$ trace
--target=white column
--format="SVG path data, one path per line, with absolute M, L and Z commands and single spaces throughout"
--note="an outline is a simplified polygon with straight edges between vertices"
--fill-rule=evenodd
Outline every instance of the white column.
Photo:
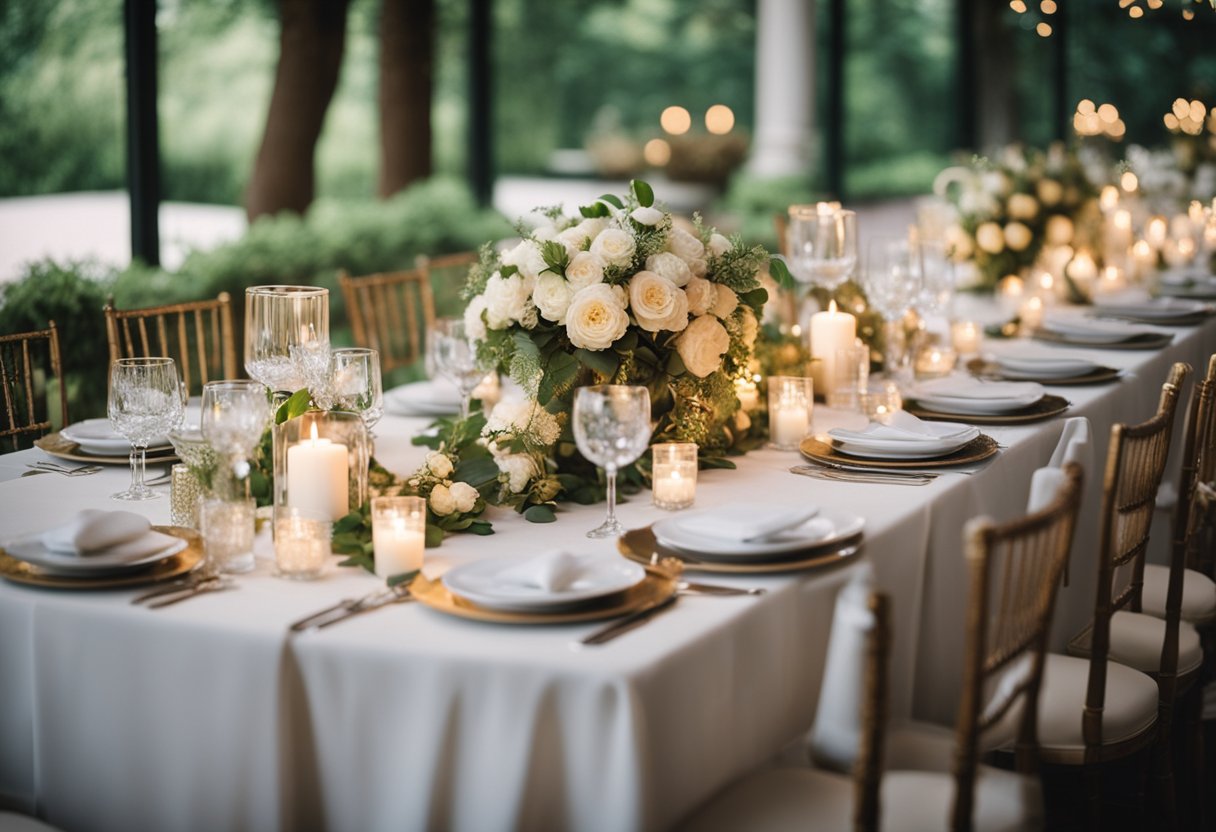
M 810 167 L 812 138 L 811 134 L 814 100 L 814 22 L 815 0 L 759 0 L 757 4 L 755 131 L 749 170 L 758 176 L 778 176 L 807 173 Z

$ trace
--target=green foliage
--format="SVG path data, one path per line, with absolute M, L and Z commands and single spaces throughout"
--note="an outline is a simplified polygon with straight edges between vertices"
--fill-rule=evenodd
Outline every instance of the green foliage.
M 741 172 L 733 178 L 726 193 L 715 207 L 715 211 L 733 215 L 740 220 L 740 234 L 743 239 L 762 245 L 770 251 L 779 251 L 774 217 L 784 215 L 790 205 L 813 202 L 822 197 L 812 186 L 809 177 L 785 177 L 779 178 L 757 177 Z

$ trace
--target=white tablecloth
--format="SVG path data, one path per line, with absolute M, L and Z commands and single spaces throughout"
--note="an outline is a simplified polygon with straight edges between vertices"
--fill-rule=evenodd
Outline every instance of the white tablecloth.
M 730 577 L 729 583 L 767 587 L 762 598 L 687 597 L 645 626 L 598 649 L 573 646 L 593 625 L 503 628 L 449 618 L 414 604 L 397 605 L 319 632 L 288 638 L 286 624 L 316 609 L 375 589 L 374 577 L 334 566 L 321 581 L 299 584 L 274 578 L 264 563 L 234 591 L 209 595 L 157 612 L 129 605 L 133 591 L 62 593 L 0 583 L 0 799 L 38 812 L 67 829 L 109 830 L 334 829 L 664 829 L 722 785 L 770 756 L 810 725 L 817 698 L 834 596 L 850 570 L 767 577 Z M 703 471 L 697 497 L 700 507 L 772 495 L 865 514 L 868 553 L 880 585 L 895 596 L 894 712 L 952 721 L 957 698 L 965 589 L 960 527 L 976 513 L 1006 518 L 1021 512 L 1031 471 L 1046 462 L 1061 430 L 1055 421 L 989 430 L 1006 448 L 991 465 L 972 476 L 949 474 L 922 488 L 829 483 L 786 473 L 798 455 L 760 450 L 739 461 L 739 471 Z M 1173 346 L 1158 353 L 1095 351 L 1092 356 L 1134 372 L 1116 385 L 1064 389 L 1076 412 L 1093 419 L 1100 460 L 1112 420 L 1137 421 L 1151 413 L 1170 361 L 1199 362 L 1216 348 L 1216 322 L 1181 331 Z M 613 556 L 614 543 L 582 538 L 604 509 L 598 506 L 563 510 L 557 523 L 536 527 L 508 511 L 492 510 L 492 537 L 455 536 L 428 553 L 427 574 L 478 558 L 522 556 L 540 547 L 569 546 Z M 43 475 L 0 482 L 0 538 L 53 526 L 76 508 L 114 508 L 107 495 L 123 486 L 128 471 L 120 467 L 89 478 Z M 1080 553 L 1092 540 L 1100 477 L 1093 473 L 1070 585 L 1057 616 L 1057 643 L 1091 614 L 1093 563 Z M 378 455 L 392 470 L 409 471 L 423 455 L 407 441 L 421 421 L 389 417 L 379 425 Z M 643 494 L 619 508 L 622 521 L 632 528 L 662 517 Z M 14 477 L 38 451 L 0 457 L 0 477 Z M 167 499 L 136 505 L 156 522 L 167 522 Z M 819 410 L 820 427 L 833 415 Z

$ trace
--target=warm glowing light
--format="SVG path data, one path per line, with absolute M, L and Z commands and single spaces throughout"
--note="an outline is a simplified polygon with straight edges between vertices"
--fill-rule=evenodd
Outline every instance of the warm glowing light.
M 1194 12 L 1189 9 L 1185 9 L 1182 11 L 1182 15 L 1185 20 L 1189 21 L 1194 19 Z
M 1128 193 L 1135 192 L 1138 187 L 1138 179 L 1135 173 L 1131 171 L 1125 171 L 1120 178 L 1120 185 L 1123 190 Z
M 653 167 L 663 167 L 670 161 L 671 155 L 671 149 L 670 145 L 666 140 L 659 138 L 655 138 L 646 143 L 643 150 L 643 155 L 647 164 Z
M 1149 8 L 1155 10 L 1160 9 L 1163 5 L 1163 0 L 1147 0 L 1147 4 Z
M 1010 8 L 1017 13 L 1021 14 L 1027 12 L 1027 7 L 1023 0 L 1011 0 L 1010 4 Z
M 1189 105 L 1189 115 L 1192 120 L 1197 121 L 1202 121 L 1206 116 L 1207 108 L 1201 101 L 1196 100 L 1192 100 Z
M 1108 211 L 1112 210 L 1117 206 L 1119 198 L 1118 189 L 1112 185 L 1107 185 L 1102 188 L 1099 199 L 1099 204 L 1102 211 Z
M 1089 99 L 1082 99 L 1077 105 L 1076 112 L 1084 116 L 1092 114 L 1095 112 L 1095 105 L 1093 101 Z
M 681 135 L 687 132 L 691 126 L 691 116 L 686 108 L 679 106 L 670 106 L 663 111 L 660 118 L 660 125 L 665 132 L 674 135 Z
M 1107 124 L 1113 124 L 1118 118 L 1118 110 L 1113 104 L 1105 103 L 1099 107 L 1097 112 L 1100 119 Z
M 1142 17 L 1144 13 L 1143 9 L 1137 6 L 1134 6 L 1128 9 L 1129 18 L 1130 17 L 1133 19 L 1138 19 Z
M 1179 119 L 1186 118 L 1189 114 L 1189 102 L 1182 98 L 1176 98 L 1172 105 L 1172 113 Z
M 1172 132 L 1174 132 L 1178 130 L 1180 126 L 1180 120 L 1171 112 L 1164 115 L 1164 125 Z
M 1047 22 L 1039 22 L 1036 27 L 1036 33 L 1041 37 L 1049 37 L 1052 33 L 1052 27 Z
M 1040 8 L 1043 13 L 1049 15 L 1054 14 L 1057 10 L 1057 3 L 1053 0 L 1043 0 L 1040 4 Z
M 1135 0 L 1119 0 L 1119 8 L 1125 8 L 1130 5 Z
M 725 135 L 731 131 L 735 123 L 735 116 L 730 107 L 720 104 L 709 107 L 705 114 L 705 122 L 707 130 L 711 133 L 719 135 Z
M 1110 137 L 1116 139 L 1120 139 L 1126 134 L 1126 124 L 1120 119 L 1110 126 L 1107 132 Z

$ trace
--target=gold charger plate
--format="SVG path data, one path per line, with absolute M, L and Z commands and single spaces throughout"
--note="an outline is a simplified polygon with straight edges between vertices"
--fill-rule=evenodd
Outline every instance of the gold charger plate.
M 808 548 L 779 560 L 743 563 L 694 560 L 694 554 L 664 546 L 658 542 L 650 526 L 640 528 L 628 530 L 618 538 L 618 549 L 623 556 L 632 561 L 649 565 L 654 554 L 664 557 L 674 557 L 682 561 L 685 571 L 732 574 L 755 574 L 791 572 L 822 568 L 851 560 L 860 554 L 864 548 L 862 542 L 864 532 L 826 546 Z
M 655 570 L 647 570 L 646 577 L 636 585 L 626 590 L 577 608 L 550 613 L 512 612 L 489 609 L 451 593 L 440 580 L 430 581 L 420 574 L 411 582 L 410 593 L 419 602 L 440 612 L 476 621 L 511 624 L 564 624 L 594 621 L 621 616 L 660 603 L 676 591 L 678 578 Z
M 134 587 L 170 580 L 181 576 L 193 570 L 201 563 L 204 553 L 201 535 L 195 530 L 177 526 L 152 526 L 153 530 L 186 540 L 188 544 L 185 549 L 146 568 L 126 574 L 101 577 L 71 577 L 48 573 L 31 564 L 8 555 L 4 550 L 0 548 L 0 576 L 15 583 L 45 588 L 83 590 L 89 590 Z
M 999 414 L 968 414 L 946 413 L 922 407 L 912 399 L 904 403 L 903 410 L 919 418 L 935 421 L 958 422 L 975 425 L 1013 425 L 1031 423 L 1047 419 L 1065 412 L 1071 406 L 1069 401 L 1060 396 L 1048 394 L 1034 404 L 1011 412 Z
M 129 455 L 115 456 L 105 456 L 90 454 L 83 451 L 78 444 L 66 439 L 56 431 L 34 440 L 34 445 L 48 454 L 66 460 L 98 464 L 129 466 Z M 147 464 L 160 464 L 180 461 L 172 445 L 164 448 L 149 450 L 146 454 Z
M 999 364 L 992 362 L 987 362 L 980 358 L 976 358 L 967 363 L 967 368 L 974 376 L 987 379 L 1018 382 L 1025 381 L 1035 382 L 1047 386 L 1075 386 L 1104 383 L 1118 379 L 1122 371 L 1118 369 L 1104 366 L 1098 366 L 1088 373 L 1076 376 L 1062 377 L 1008 377 L 1003 374 Z
M 1170 333 L 1159 333 L 1151 332 L 1139 334 L 1121 342 L 1097 344 L 1073 340 L 1065 336 L 1041 329 L 1036 329 L 1033 334 L 1034 339 L 1046 342 L 1097 350 L 1138 350 L 1159 349 L 1169 345 L 1175 337 Z
M 989 458 L 997 453 L 998 447 L 996 440 L 986 434 L 982 434 L 953 453 L 937 457 L 902 460 L 888 460 L 864 458 L 841 453 L 829 443 L 815 437 L 804 438 L 800 446 L 801 455 L 815 462 L 835 467 L 874 469 L 888 468 L 893 470 L 942 468 L 972 464 Z

